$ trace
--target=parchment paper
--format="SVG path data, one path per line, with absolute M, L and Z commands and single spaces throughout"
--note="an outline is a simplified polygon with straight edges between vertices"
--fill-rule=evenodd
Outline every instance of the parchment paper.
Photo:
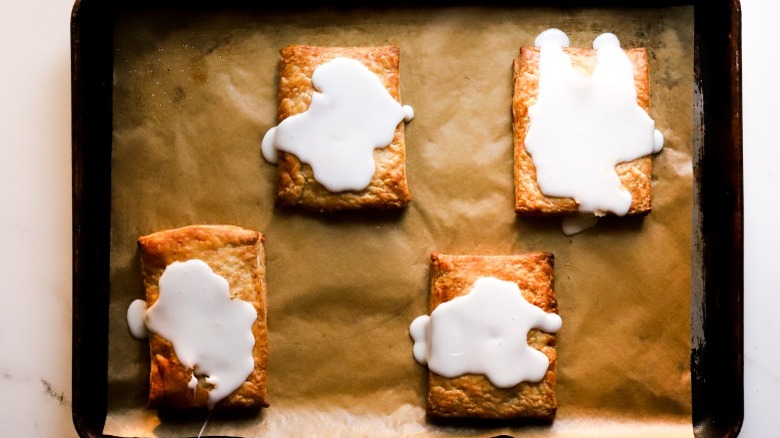
M 454 8 L 278 12 L 248 11 L 195 12 L 178 10 L 124 13 L 116 22 L 112 191 L 108 411 L 105 433 L 123 436 L 196 436 L 206 413 L 161 414 L 145 408 L 149 362 L 147 342 L 134 340 L 127 331 L 125 313 L 132 300 L 143 297 L 136 239 L 142 234 L 190 224 L 235 224 L 265 233 L 269 295 L 269 408 L 254 416 L 212 417 L 204 435 L 273 436 L 351 436 L 448 435 L 490 436 L 502 433 L 536 436 L 649 436 L 692 435 L 690 381 L 691 156 L 693 73 L 693 23 L 691 7 L 646 10 Z M 589 47 L 594 37 L 607 30 L 618 35 L 624 47 L 647 46 L 650 58 L 652 115 L 665 137 L 665 148 L 653 161 L 653 212 L 645 218 L 609 218 L 579 235 L 567 237 L 560 232 L 560 219 L 521 219 L 513 214 L 511 111 L 512 63 L 522 45 L 531 45 L 537 33 L 551 26 L 567 31 L 573 46 Z M 425 420 L 426 369 L 414 361 L 407 327 L 416 316 L 427 312 L 429 257 L 432 251 L 457 254 L 512 254 L 536 250 L 555 252 L 555 288 L 564 325 L 558 335 L 558 416 L 552 425 L 474 424 L 438 425 Z M 396 45 L 400 46 L 402 100 L 417 112 L 406 131 L 408 176 L 413 199 L 406 211 L 320 215 L 273 207 L 276 169 L 262 160 L 259 145 L 265 131 L 275 124 L 279 48 L 295 43 L 318 45 Z

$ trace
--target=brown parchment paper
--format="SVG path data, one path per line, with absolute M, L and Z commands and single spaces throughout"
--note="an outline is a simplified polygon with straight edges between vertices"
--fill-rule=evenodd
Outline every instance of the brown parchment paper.
M 691 7 L 643 10 L 481 8 L 275 11 L 253 10 L 199 12 L 175 10 L 122 13 L 116 22 L 113 133 L 108 411 L 104 433 L 122 436 L 196 436 L 206 413 L 167 414 L 145 409 L 149 363 L 147 344 L 129 336 L 125 317 L 128 304 L 143 296 L 136 238 L 150 232 L 191 224 L 234 224 L 265 233 L 269 296 L 269 407 L 256 415 L 211 418 L 204 435 L 255 436 L 491 436 L 501 434 L 536 436 L 692 436 L 690 382 L 691 159 L 693 72 L 693 20 Z M 511 113 L 512 63 L 522 45 L 531 45 L 537 33 L 551 26 L 567 31 L 573 46 L 590 46 L 594 37 L 607 30 L 618 35 L 624 47 L 647 46 L 650 58 L 652 115 L 665 137 L 665 149 L 654 158 L 652 214 L 643 218 L 608 218 L 584 233 L 568 238 L 560 232 L 560 219 L 521 219 L 513 214 Z M 563 326 L 558 335 L 558 416 L 551 425 L 495 424 L 434 424 L 425 420 L 426 369 L 414 361 L 407 327 L 416 316 L 427 312 L 429 259 L 431 251 L 458 254 L 513 254 L 541 250 L 555 253 L 555 284 Z M 402 101 L 413 106 L 417 115 L 406 127 L 408 177 L 413 199 L 406 211 L 320 215 L 273 207 L 276 169 L 262 160 L 259 145 L 265 131 L 275 124 L 279 49 L 291 44 L 400 46 Z

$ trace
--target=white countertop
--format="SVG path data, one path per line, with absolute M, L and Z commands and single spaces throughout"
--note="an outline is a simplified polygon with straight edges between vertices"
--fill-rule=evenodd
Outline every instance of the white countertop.
M 0 317 L 0 430 L 5 437 L 76 437 L 71 418 L 71 248 L 70 73 L 69 21 L 73 0 L 0 0 L 0 46 L 6 57 L 0 68 L 0 134 L 2 153 L 0 164 L 0 202 L 4 208 L 0 220 L 0 271 L 4 279 Z M 780 13 L 780 2 L 769 0 L 742 0 L 743 18 L 744 180 L 745 220 L 745 421 L 740 437 L 760 437 L 773 428 L 780 408 L 780 316 L 780 276 L 776 276 L 780 235 L 772 230 L 780 215 L 780 150 L 774 129 L 778 122 L 777 104 L 780 100 L 780 82 L 776 78 L 780 66 L 774 53 L 780 32 L 776 20 Z

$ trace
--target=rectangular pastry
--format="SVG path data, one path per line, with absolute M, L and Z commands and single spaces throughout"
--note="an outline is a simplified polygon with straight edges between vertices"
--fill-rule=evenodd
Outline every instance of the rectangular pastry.
M 313 211 L 330 211 L 350 209 L 387 209 L 404 207 L 410 201 L 405 168 L 405 151 L 404 124 L 402 120 L 396 127 L 391 143 L 387 146 L 373 150 L 375 171 L 367 187 L 361 190 L 330 191 L 316 180 L 311 165 L 302 162 L 295 154 L 282 151 L 278 153 L 278 168 L 279 176 L 275 204 L 288 206 L 297 205 Z M 306 111 L 310 106 L 315 89 L 311 78 L 316 68 L 338 57 L 343 57 L 359 61 L 378 77 L 386 90 L 400 104 L 399 66 L 400 58 L 399 50 L 396 46 L 374 47 L 314 47 L 294 44 L 281 50 L 280 81 L 278 96 L 278 122 Z
M 483 374 L 467 374 L 449 379 L 429 371 L 427 414 L 437 417 L 473 417 L 498 419 L 521 418 L 551 419 L 556 412 L 557 402 L 555 389 L 556 373 L 556 362 L 555 335 L 532 328 L 528 333 L 528 346 L 543 353 L 549 361 L 546 372 L 542 368 L 543 378 L 537 382 L 524 381 L 510 387 L 498 388 Z M 433 254 L 430 284 L 430 299 L 429 308 L 432 313 L 439 305 L 469 293 L 477 280 L 484 277 L 491 277 L 516 284 L 527 302 L 541 309 L 548 314 L 557 313 L 557 303 L 553 288 L 553 254 L 538 252 L 521 255 L 491 256 Z
M 540 47 L 521 47 L 520 56 L 513 61 L 514 81 L 514 91 L 512 104 L 514 145 L 514 166 L 515 210 L 517 214 L 528 216 L 570 215 L 578 213 L 578 203 L 572 198 L 545 196 L 540 189 L 533 159 L 527 150 L 525 143 L 530 124 L 528 109 L 537 102 L 540 68 Z M 615 170 L 622 184 L 632 197 L 627 215 L 647 214 L 651 208 L 651 159 L 649 155 L 634 160 L 617 164 Z M 638 105 L 648 113 L 650 108 L 648 62 L 647 53 L 644 47 L 624 50 L 634 69 L 634 80 Z M 569 56 L 574 70 L 583 75 L 591 75 L 596 64 L 596 50 L 580 48 L 563 47 L 563 51 Z
M 528 334 L 528 346 L 543 353 L 549 361 L 546 372 L 542 368 L 543 378 L 537 382 L 524 381 L 510 387 L 498 388 L 483 374 L 467 374 L 452 378 L 447 378 L 429 371 L 427 413 L 435 417 L 470 417 L 502 419 L 523 417 L 541 419 L 549 419 L 553 417 L 557 408 L 555 389 L 556 366 L 555 335 L 532 328 Z M 500 256 L 481 256 L 432 254 L 430 312 L 440 305 L 469 293 L 477 280 L 484 277 L 491 277 L 516 284 L 527 302 L 541 309 L 547 314 L 556 313 L 558 306 L 553 289 L 553 254 L 537 252 L 522 255 Z
M 196 261 L 205 263 L 212 272 L 226 280 L 229 297 L 224 297 L 227 302 L 246 302 L 251 315 L 246 326 L 245 336 L 254 337 L 254 344 L 246 344 L 247 361 L 250 348 L 254 368 L 249 362 L 245 367 L 249 374 L 245 381 L 238 380 L 237 388 L 216 403 L 217 408 L 241 409 L 267 406 L 266 398 L 267 336 L 266 316 L 267 294 L 265 275 L 265 258 L 262 233 L 233 226 L 215 225 L 197 225 L 153 233 L 138 239 L 141 256 L 141 266 L 148 308 L 147 321 L 152 307 L 160 296 L 161 275 L 176 262 Z M 149 341 L 151 361 L 149 405 L 154 408 L 196 408 L 209 406 L 209 393 L 214 387 L 199 375 L 196 379 L 194 370 L 183 365 L 177 356 L 172 342 L 153 331 L 150 325 Z M 252 322 L 251 306 L 256 311 L 256 319 Z M 222 342 L 218 336 L 216 342 Z

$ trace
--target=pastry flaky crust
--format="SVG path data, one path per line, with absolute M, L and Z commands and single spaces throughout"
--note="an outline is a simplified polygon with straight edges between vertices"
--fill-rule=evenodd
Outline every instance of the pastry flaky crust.
M 427 410 L 428 415 L 439 417 L 470 417 L 499 419 L 522 418 L 551 419 L 556 412 L 557 402 L 555 389 L 556 371 L 555 335 L 535 330 L 529 331 L 528 345 L 542 352 L 549 358 L 549 367 L 541 382 L 522 382 L 513 387 L 503 389 L 495 386 L 483 375 L 469 374 L 454 378 L 446 378 L 429 371 Z M 553 289 L 553 254 L 538 252 L 522 255 L 500 256 L 462 256 L 433 254 L 429 306 L 431 312 L 440 304 L 469 293 L 477 278 L 490 276 L 501 280 L 515 282 L 528 302 L 539 307 L 549 313 L 557 313 L 557 303 Z
M 159 295 L 158 281 L 166 267 L 174 262 L 198 259 L 208 264 L 214 272 L 228 280 L 231 297 L 243 300 L 254 306 L 258 316 L 252 327 L 255 343 L 253 349 L 254 369 L 243 385 L 217 404 L 214 408 L 250 409 L 268 406 L 266 399 L 266 371 L 268 350 L 266 316 L 267 291 L 265 269 L 265 258 L 262 234 L 233 226 L 211 225 L 198 225 L 157 232 L 138 239 L 141 255 L 141 265 L 146 296 L 147 306 L 153 305 Z M 151 363 L 149 403 L 152 408 L 198 408 L 207 406 L 208 390 L 198 385 L 194 391 L 188 387 L 193 372 L 180 363 L 170 342 L 157 334 L 149 333 Z
M 536 102 L 538 91 L 540 50 L 538 47 L 521 47 L 520 56 L 513 62 L 514 78 L 514 92 L 512 105 L 513 119 L 514 143 L 515 210 L 517 214 L 528 216 L 563 215 L 578 213 L 578 204 L 571 198 L 548 197 L 542 194 L 537 181 L 535 167 L 532 159 L 525 147 L 525 139 L 529 126 L 528 108 Z M 651 208 L 651 169 L 652 165 L 650 155 L 629 162 L 619 163 L 615 168 L 623 186 L 631 193 L 632 201 L 628 215 L 647 214 Z M 649 113 L 650 108 L 649 87 L 649 75 L 647 53 L 644 48 L 636 48 L 625 51 L 634 68 L 634 78 L 639 106 Z M 591 49 L 577 48 L 563 48 L 571 60 L 575 71 L 587 75 L 592 73 L 596 63 L 596 51 Z
M 362 209 L 388 209 L 404 207 L 410 200 L 406 177 L 405 158 L 404 121 L 397 126 L 392 143 L 384 148 L 374 150 L 376 171 L 368 187 L 360 191 L 330 192 L 315 180 L 310 166 L 300 161 L 295 155 L 279 151 L 279 175 L 276 200 L 276 205 L 297 205 L 315 211 L 328 211 Z M 307 111 L 315 89 L 311 80 L 314 70 L 319 66 L 339 56 L 359 60 L 371 71 L 377 75 L 392 97 L 401 104 L 399 78 L 400 52 L 396 46 L 374 47 L 317 47 L 294 45 L 281 50 L 281 57 L 278 116 L 279 123 L 288 117 Z

